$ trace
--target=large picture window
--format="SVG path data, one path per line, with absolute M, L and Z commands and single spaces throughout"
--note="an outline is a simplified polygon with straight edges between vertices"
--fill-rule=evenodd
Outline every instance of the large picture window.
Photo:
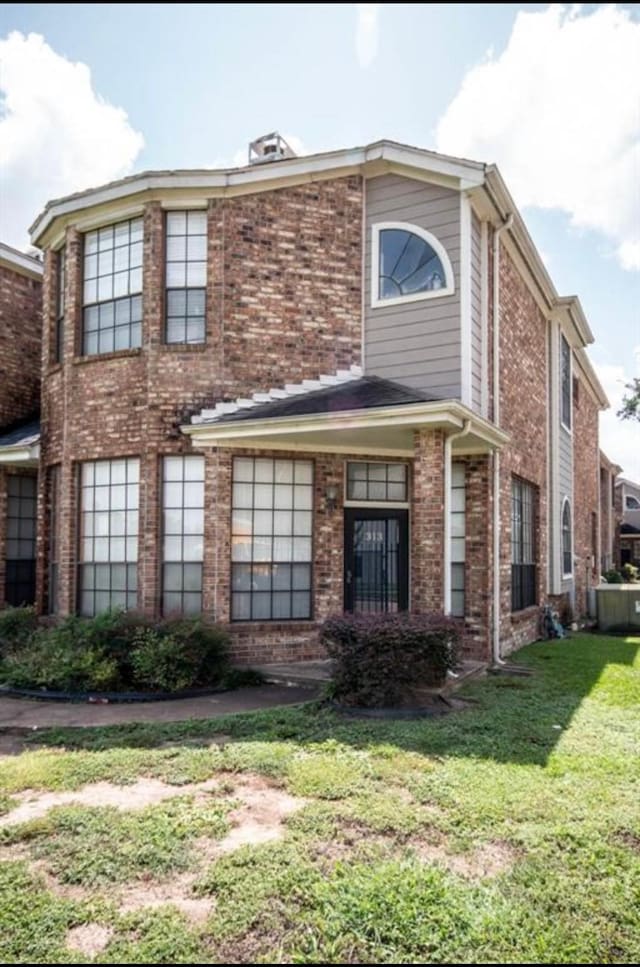
M 536 553 L 535 540 L 536 493 L 534 486 L 518 478 L 513 478 L 512 483 L 511 515 L 512 601 L 512 611 L 519 611 L 537 603 Z
M 37 480 L 35 476 L 29 476 L 22 474 L 11 474 L 7 476 L 6 555 L 5 599 L 8 604 L 16 606 L 33 603 L 35 594 Z
M 454 291 L 454 281 L 452 267 L 444 246 L 429 232 L 418 226 L 401 222 L 386 222 L 373 225 L 372 248 L 372 306 L 381 306 L 451 295 Z
M 53 362 L 61 362 L 63 355 L 64 331 L 65 297 L 65 285 L 66 271 L 65 266 L 66 254 L 66 250 L 63 246 L 57 253 L 56 260 L 56 311 Z
M 201 343 L 205 340 L 207 226 L 207 213 L 203 211 L 167 212 L 166 221 L 166 343 Z
M 84 463 L 81 468 L 80 483 L 80 517 L 79 607 L 83 615 L 90 616 L 114 607 L 135 608 L 137 603 L 139 461 L 133 457 Z
M 238 457 L 233 463 L 232 537 L 232 596 L 231 615 L 233 620 L 283 620 L 311 618 L 312 513 L 313 501 L 313 466 L 311 461 Z
M 561 520 L 562 546 L 562 563 L 563 577 L 571 577 L 573 573 L 572 529 L 572 524 L 571 505 L 569 499 L 565 498 L 563 502 Z
M 181 612 L 187 614 L 199 613 L 202 609 L 202 573 L 204 530 L 204 457 L 197 455 L 164 457 L 163 462 L 163 579 L 162 602 L 163 613 Z
M 561 422 L 567 429 L 571 429 L 572 415 L 572 380 L 571 357 L 571 350 L 568 342 L 564 336 L 561 336 Z
M 139 347 L 142 337 L 143 221 L 141 217 L 86 233 L 84 239 L 83 318 L 83 353 L 89 355 Z
M 59 537 L 61 472 L 60 465 L 49 468 L 48 476 L 49 523 L 48 532 L 48 612 L 55 615 L 58 611 L 59 585 Z

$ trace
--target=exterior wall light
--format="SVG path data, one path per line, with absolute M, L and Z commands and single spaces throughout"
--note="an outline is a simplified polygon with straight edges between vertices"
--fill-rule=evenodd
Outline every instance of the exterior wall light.
M 334 484 L 330 484 L 326 487 L 325 496 L 326 509 L 332 511 L 336 509 L 338 501 L 338 487 Z

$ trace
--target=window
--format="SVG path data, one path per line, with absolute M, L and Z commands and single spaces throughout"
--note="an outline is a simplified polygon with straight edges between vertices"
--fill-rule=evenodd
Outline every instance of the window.
M 573 573 L 572 548 L 572 531 L 571 508 L 569 499 L 565 498 L 563 503 L 562 510 L 561 532 L 562 534 L 562 561 L 563 577 L 571 577 Z
M 81 465 L 79 599 L 81 615 L 90 616 L 113 607 L 136 608 L 137 601 L 139 460 L 132 458 L 87 462 Z
M 466 511 L 465 465 L 461 463 L 452 463 L 451 490 L 451 506 L 450 510 L 451 526 L 451 615 L 458 617 L 465 617 L 465 603 Z
M 232 533 L 232 620 L 276 620 L 305 619 L 311 617 L 311 593 L 313 466 L 311 461 L 261 458 L 235 458 L 233 464 Z
M 202 574 L 204 527 L 204 459 L 201 455 L 164 457 L 163 462 L 163 590 L 162 603 L 163 613 L 180 612 L 187 614 L 199 613 L 202 609 Z
M 60 491 L 60 466 L 54 466 L 49 469 L 48 480 L 49 514 L 49 525 L 48 540 L 49 544 L 48 559 L 48 614 L 56 614 L 58 610 L 59 580 L 59 513 Z
M 535 529 L 536 490 L 532 485 L 518 478 L 512 479 L 511 526 L 512 592 L 512 611 L 519 611 L 537 603 Z
M 65 290 L 65 281 L 66 273 L 65 268 L 66 250 L 63 246 L 57 253 L 56 270 L 56 316 L 55 321 L 54 362 L 60 362 L 63 356 L 64 334 Z
M 454 290 L 453 274 L 450 262 L 444 247 L 432 234 L 417 226 L 398 222 L 386 222 L 373 227 L 372 254 L 372 305 L 377 306 L 444 296 L 452 294 Z
M 90 355 L 141 346 L 142 332 L 143 218 L 136 218 L 87 233 L 84 239 L 83 328 L 83 354 Z
M 561 335 L 561 422 L 567 429 L 571 429 L 572 376 L 571 371 L 571 349 L 565 337 Z
M 635 497 L 631 495 L 627 495 L 625 498 L 625 505 L 627 510 L 640 510 L 640 501 Z
M 16 606 L 33 603 L 35 596 L 35 584 L 37 481 L 36 477 L 16 474 L 7 476 L 6 550 L 5 600 L 8 604 Z
M 207 239 L 207 213 L 202 211 L 168 212 L 166 218 L 166 343 L 201 343 L 205 341 L 206 274 Z
M 347 466 L 347 500 L 356 501 L 402 502 L 407 502 L 407 465 L 399 463 L 383 463 L 349 462 Z

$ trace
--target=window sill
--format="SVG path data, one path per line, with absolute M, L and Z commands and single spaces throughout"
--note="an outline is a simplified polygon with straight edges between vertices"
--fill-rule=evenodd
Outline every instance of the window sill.
M 125 349 L 104 353 L 85 355 L 78 355 L 73 358 L 73 365 L 80 365 L 109 360 L 122 358 L 139 357 L 142 353 L 142 347 Z
M 536 616 L 539 610 L 539 604 L 533 604 L 521 610 L 511 612 L 511 620 L 517 622 L 523 622 L 531 618 Z
M 319 623 L 313 619 L 288 619 L 276 618 L 278 619 L 229 620 L 228 626 L 231 630 L 236 629 L 240 631 L 245 630 L 253 630 L 258 628 L 266 630 L 277 630 L 281 629 L 289 631 L 296 631 L 317 630 Z
M 47 369 L 47 376 L 52 375 L 63 370 L 63 362 L 57 362 L 55 363 L 50 363 Z
M 207 347 L 207 342 L 201 343 L 160 343 L 159 350 L 170 353 L 186 353 L 190 354 L 195 353 L 201 353 L 205 351 Z

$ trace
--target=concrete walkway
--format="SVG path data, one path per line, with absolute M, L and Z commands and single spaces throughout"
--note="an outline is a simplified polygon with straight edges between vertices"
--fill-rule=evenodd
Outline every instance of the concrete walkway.
M 53 702 L 0 696 L 0 729 L 34 729 L 73 726 L 101 726 L 119 724 L 184 721 L 191 719 L 211 719 L 233 713 L 253 711 L 291 705 L 314 700 L 318 690 L 274 685 L 264 685 L 201 697 L 154 702 L 101 704 Z

